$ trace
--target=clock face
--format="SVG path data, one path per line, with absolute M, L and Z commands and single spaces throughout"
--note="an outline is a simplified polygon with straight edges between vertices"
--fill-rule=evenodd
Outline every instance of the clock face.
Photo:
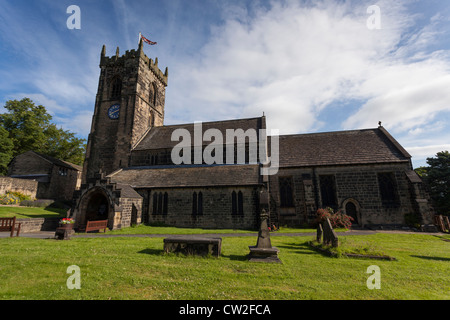
M 118 104 L 113 104 L 108 110 L 108 115 L 110 119 L 118 119 L 119 117 L 120 105 Z

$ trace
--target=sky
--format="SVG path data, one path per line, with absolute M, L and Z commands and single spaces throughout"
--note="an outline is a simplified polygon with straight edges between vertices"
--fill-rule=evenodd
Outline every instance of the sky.
M 70 0 L 0 0 L 0 114 L 6 101 L 27 97 L 46 107 L 56 124 L 84 139 L 89 134 L 100 72 L 99 65 L 101 49 L 105 44 L 107 56 L 114 56 L 118 46 L 121 56 L 127 50 L 138 49 L 139 32 L 158 45 L 144 47 L 145 54 L 152 59 L 158 58 L 160 70 L 168 66 L 169 78 L 166 90 L 165 125 L 266 116 L 268 129 L 278 129 L 281 134 L 307 133 L 376 128 L 379 121 L 411 155 L 414 168 L 426 164 L 426 158 L 435 156 L 438 151 L 450 150 L 450 7 L 445 0 L 338 1 L 198 0 Z M 72 4 L 78 6 L 80 15 L 68 9 Z M 77 22 L 79 28 L 71 28 Z

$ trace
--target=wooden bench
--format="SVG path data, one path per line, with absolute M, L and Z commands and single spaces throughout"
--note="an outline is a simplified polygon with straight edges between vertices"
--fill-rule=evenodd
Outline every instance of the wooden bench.
M 99 231 L 103 229 L 103 232 L 107 232 L 106 231 L 108 220 L 98 220 L 96 221 L 88 221 L 85 229 L 84 232 L 93 231 L 99 230 L 97 231 Z
M 164 251 L 168 253 L 172 252 L 177 253 L 179 252 L 188 255 L 192 254 L 196 255 L 200 255 L 204 256 L 209 254 L 216 257 L 219 257 L 221 253 L 221 247 L 222 239 L 220 238 L 205 237 L 191 236 L 177 236 L 177 237 L 164 238 Z
M 17 231 L 16 235 L 18 238 L 20 231 L 21 227 L 21 223 L 16 223 L 16 218 L 15 216 L 12 218 L 0 218 L 0 232 L 5 231 L 10 232 L 10 237 L 13 237 L 14 235 L 14 231 Z

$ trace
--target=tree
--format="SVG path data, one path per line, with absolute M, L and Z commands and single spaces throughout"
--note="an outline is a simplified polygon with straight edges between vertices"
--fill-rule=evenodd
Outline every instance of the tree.
M 7 173 L 7 168 L 8 164 L 12 157 L 13 151 L 13 143 L 11 139 L 9 137 L 9 133 L 4 128 L 0 126 L 0 175 L 6 175 Z
M 0 125 L 9 132 L 9 137 L 12 141 L 14 146 L 13 151 L 14 156 L 30 150 L 37 151 L 42 151 L 46 138 L 44 131 L 44 129 L 50 125 L 51 115 L 47 114 L 46 108 L 40 105 L 36 106 L 29 98 L 25 98 L 20 101 L 14 100 L 7 101 L 5 107 L 9 112 L 0 115 Z
M 427 185 L 430 191 L 430 195 L 433 201 L 437 214 L 450 215 L 450 153 L 447 151 L 437 152 L 436 157 L 427 158 L 427 163 L 429 166 L 424 171 L 423 167 L 418 168 L 423 180 Z
M 75 134 L 60 128 L 58 129 L 55 124 L 51 123 L 52 117 L 42 105 L 36 106 L 32 100 L 28 98 L 24 98 L 21 100 L 11 100 L 6 102 L 5 109 L 9 111 L 0 115 L 0 127 L 4 129 L 8 133 L 8 137 L 13 145 L 8 162 L 13 157 L 30 150 L 42 153 L 66 161 L 76 164 L 82 165 L 85 149 L 85 139 L 75 138 Z

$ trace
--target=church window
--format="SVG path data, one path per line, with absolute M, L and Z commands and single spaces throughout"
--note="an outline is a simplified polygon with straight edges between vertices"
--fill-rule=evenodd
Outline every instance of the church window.
M 237 215 L 237 202 L 236 193 L 234 190 L 232 193 L 232 215 Z
M 232 215 L 235 216 L 241 216 L 244 214 L 243 205 L 243 194 L 240 190 L 237 194 L 234 190 L 232 193 Z
M 168 211 L 168 194 L 166 191 L 165 193 L 159 192 L 160 193 L 155 192 L 153 195 L 153 215 L 167 215 Z
M 280 203 L 280 207 L 294 207 L 293 192 L 293 184 L 292 177 L 279 177 L 279 183 Z
M 397 189 L 395 181 L 395 177 L 393 172 L 389 172 L 385 173 L 378 173 L 378 180 L 379 188 L 381 199 L 383 206 L 390 207 L 394 207 L 398 206 L 398 198 Z
M 197 215 L 202 215 L 203 213 L 203 197 L 202 192 L 199 192 L 197 195 L 197 192 L 194 192 L 193 194 L 192 211 L 192 215 L 196 216 Z
M 336 185 L 335 176 L 333 175 L 321 175 L 319 176 L 320 184 L 320 190 L 322 202 L 322 206 L 325 207 L 329 207 L 335 209 L 337 208 L 337 202 Z
M 158 197 L 158 196 L 159 195 L 155 192 L 153 195 L 153 213 L 154 215 L 157 214 Z
M 155 83 L 153 81 L 150 86 L 149 95 L 149 103 L 153 105 L 156 105 L 157 93 L 157 87 Z
M 168 194 L 169 193 L 165 192 L 163 198 L 163 215 L 167 215 L 168 211 Z
M 241 216 L 244 214 L 243 211 L 243 194 L 240 190 L 238 193 L 238 215 L 242 215 Z
M 112 82 L 111 89 L 111 93 L 110 98 L 112 99 L 116 99 L 120 97 L 121 95 L 122 86 L 122 82 L 120 78 L 118 77 L 116 77 Z

